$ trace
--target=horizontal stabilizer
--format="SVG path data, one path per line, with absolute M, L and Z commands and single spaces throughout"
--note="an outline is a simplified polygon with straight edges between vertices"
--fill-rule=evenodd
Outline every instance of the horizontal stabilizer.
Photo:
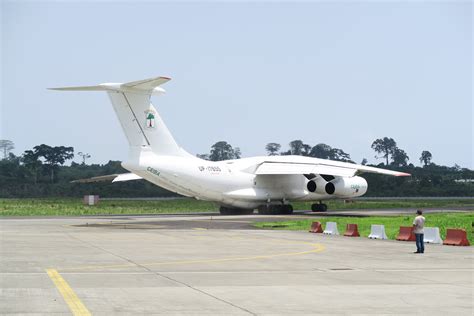
M 124 173 L 126 174 L 121 174 L 116 177 L 112 182 L 121 182 L 135 180 L 143 179 L 143 178 L 133 173 Z
M 50 90 L 69 91 L 109 91 L 128 92 L 141 94 L 156 95 L 162 94 L 166 91 L 159 86 L 171 80 L 170 78 L 166 77 L 155 77 L 147 79 L 125 83 L 103 83 L 98 85 L 92 86 L 75 86 L 65 87 L 49 88 Z
M 125 173 L 123 174 L 113 174 L 109 175 L 99 176 L 71 181 L 71 183 L 85 183 L 104 182 L 121 182 L 125 181 L 138 180 L 143 178 L 139 176 L 132 173 Z
M 123 86 L 131 88 L 134 88 L 142 90 L 153 90 L 154 88 L 159 86 L 171 80 L 170 78 L 166 77 L 154 77 L 156 78 L 152 78 L 126 83 L 124 83 Z
M 51 90 L 68 91 L 104 91 L 108 90 L 106 88 L 99 85 L 95 86 L 83 86 L 67 87 L 49 88 L 47 89 Z

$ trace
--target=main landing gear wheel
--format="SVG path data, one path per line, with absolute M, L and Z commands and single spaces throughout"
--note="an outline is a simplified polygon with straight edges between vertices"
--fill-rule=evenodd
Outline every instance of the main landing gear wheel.
M 258 211 L 259 214 L 264 215 L 274 215 L 287 214 L 291 214 L 293 213 L 293 209 L 292 205 L 286 204 L 282 204 L 284 205 L 265 205 L 259 206 Z
M 253 214 L 254 210 L 252 209 L 231 208 L 227 207 L 221 206 L 220 209 L 220 214 L 223 215 L 248 215 Z
M 316 203 L 311 205 L 311 210 L 314 212 L 326 212 L 327 210 L 327 205 L 322 203 Z

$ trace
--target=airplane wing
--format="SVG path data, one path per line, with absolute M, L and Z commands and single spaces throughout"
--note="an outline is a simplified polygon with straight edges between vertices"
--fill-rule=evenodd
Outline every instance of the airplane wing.
M 71 181 L 71 183 L 84 183 L 103 182 L 107 181 L 116 182 L 120 182 L 143 179 L 142 178 L 142 177 L 132 173 L 126 173 L 122 174 L 115 174 L 100 176 L 93 177 L 84 179 L 80 179 Z
M 257 168 L 255 172 L 256 175 L 274 175 L 297 174 L 321 174 L 344 177 L 351 177 L 363 173 L 372 173 L 396 176 L 410 176 L 410 174 L 401 172 L 355 164 L 336 162 L 328 160 L 323 163 L 310 163 L 288 162 L 271 162 L 269 161 L 261 163 Z

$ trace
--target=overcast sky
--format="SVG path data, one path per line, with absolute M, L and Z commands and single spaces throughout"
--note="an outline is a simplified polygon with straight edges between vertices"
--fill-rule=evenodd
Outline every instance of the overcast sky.
M 0 139 L 10 139 L 17 145 L 13 153 L 18 154 L 39 144 L 74 146 L 75 150 L 92 154 L 90 162 L 105 163 L 109 160 L 124 160 L 127 156 L 127 143 L 105 92 L 59 92 L 46 90 L 47 87 L 96 84 L 104 82 L 124 82 L 162 75 L 173 78 L 165 86 L 167 95 L 152 99 L 179 144 L 191 153 L 206 153 L 215 142 L 224 140 L 240 148 L 244 156 L 265 155 L 265 145 L 270 142 L 280 143 L 285 150 L 291 140 L 300 139 L 309 144 L 325 143 L 348 152 L 356 163 L 366 158 L 372 163 L 377 162 L 370 145 L 377 137 L 393 137 L 416 166 L 422 150 L 430 150 L 435 163 L 473 168 L 472 3 L 468 1 L 424 2 L 304 2 L 300 3 L 136 2 L 3 1 L 1 8 L 1 88 Z

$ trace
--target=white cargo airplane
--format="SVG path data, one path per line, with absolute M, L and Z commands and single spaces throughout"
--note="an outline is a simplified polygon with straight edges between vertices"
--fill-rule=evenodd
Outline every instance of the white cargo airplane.
M 368 186 L 366 180 L 358 175 L 362 173 L 375 173 L 396 176 L 409 176 L 410 174 L 350 163 L 300 156 L 264 156 L 214 162 L 200 159 L 183 150 L 176 142 L 157 111 L 150 101 L 151 96 L 164 94 L 165 90 L 159 87 L 171 79 L 164 76 L 126 83 L 107 83 L 91 86 L 51 88 L 55 90 L 84 91 L 103 91 L 107 92 L 130 145 L 128 159 L 121 165 L 132 173 L 118 174 L 85 179 L 81 182 L 88 182 L 108 180 L 114 182 L 144 179 L 173 192 L 200 200 L 214 201 L 220 205 L 220 214 L 251 214 L 256 207 L 262 214 L 288 214 L 293 212 L 290 201 L 320 201 L 312 205 L 312 211 L 327 211 L 327 206 L 321 201 L 332 199 L 348 199 L 364 195 Z

